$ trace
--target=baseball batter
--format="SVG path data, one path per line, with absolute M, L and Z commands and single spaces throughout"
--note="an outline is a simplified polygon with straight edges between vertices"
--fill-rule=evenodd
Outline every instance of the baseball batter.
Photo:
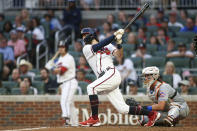
M 148 106 L 144 107 L 151 111 L 153 110 L 157 111 L 161 111 L 162 116 L 160 120 L 160 121 L 164 122 L 164 124 L 171 127 L 176 125 L 174 124 L 178 123 L 178 121 L 187 117 L 189 113 L 189 108 L 187 104 L 184 99 L 180 96 L 178 92 L 168 84 L 159 79 L 159 70 L 157 67 L 153 66 L 151 67 L 147 67 L 142 70 L 142 73 L 144 80 L 143 84 L 146 89 L 147 87 L 147 93 L 149 97 L 155 104 L 151 106 Z M 167 109 L 167 114 L 162 112 L 165 112 Z
M 76 125 L 78 120 L 76 119 L 77 117 L 76 110 L 74 106 L 73 98 L 76 90 L 78 86 L 78 83 L 75 78 L 76 74 L 75 63 L 73 56 L 72 56 L 67 52 L 68 48 L 68 44 L 67 46 L 64 41 L 60 41 L 59 45 L 58 46 L 59 50 L 53 58 L 46 64 L 46 68 L 52 70 L 57 76 L 57 81 L 60 85 L 61 91 L 61 98 L 60 102 L 62 111 L 62 118 L 63 116 L 65 126 L 72 125 L 70 126 L 74 126 Z M 56 57 L 57 59 L 58 54 L 60 55 L 57 61 L 55 62 L 54 62 Z
M 119 57 L 121 53 L 120 52 L 122 40 L 122 35 L 124 34 L 124 30 L 120 29 L 111 36 L 99 42 L 93 29 L 89 28 L 84 28 L 81 32 L 85 45 L 83 48 L 83 53 L 87 60 L 90 66 L 94 72 L 98 79 L 93 82 L 87 86 L 87 92 L 89 96 L 90 103 L 91 105 L 92 115 L 88 120 L 78 123 L 82 126 L 100 126 L 100 121 L 98 117 L 98 107 L 99 105 L 98 94 L 105 93 L 114 107 L 121 113 L 126 114 L 146 115 L 150 118 L 146 126 L 153 126 L 156 120 L 160 117 L 160 113 L 153 111 L 149 111 L 146 109 L 140 109 L 139 110 L 137 106 L 128 106 L 125 102 L 121 93 L 118 87 L 121 82 L 121 78 L 120 74 L 116 68 L 115 68 L 113 63 L 112 56 Z M 117 46 L 117 48 L 110 43 L 114 40 L 116 40 Z

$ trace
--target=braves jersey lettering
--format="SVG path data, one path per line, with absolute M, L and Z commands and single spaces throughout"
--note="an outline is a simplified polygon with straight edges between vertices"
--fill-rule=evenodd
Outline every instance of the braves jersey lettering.
M 112 54 L 113 52 L 116 48 L 111 44 L 108 45 L 103 48 L 103 49 L 96 52 L 93 52 L 92 47 L 91 45 L 85 45 L 83 49 L 83 53 L 90 66 L 94 72 L 97 77 L 98 77 L 100 73 L 106 69 L 108 67 L 112 67 L 112 68 L 114 67 L 112 58 Z

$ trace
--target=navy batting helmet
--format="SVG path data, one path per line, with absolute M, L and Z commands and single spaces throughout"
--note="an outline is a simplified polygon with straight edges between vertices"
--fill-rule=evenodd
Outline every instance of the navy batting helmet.
M 86 44 L 91 44 L 92 40 L 95 39 L 98 41 L 97 36 L 94 29 L 87 27 L 89 28 L 84 28 L 81 30 L 81 34 L 82 36 L 86 34 L 88 35 L 84 38 L 85 45 Z

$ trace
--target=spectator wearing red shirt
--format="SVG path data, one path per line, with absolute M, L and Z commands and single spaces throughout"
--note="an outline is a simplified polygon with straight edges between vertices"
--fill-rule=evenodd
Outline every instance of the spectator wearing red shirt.
M 151 15 L 150 18 L 150 22 L 146 24 L 148 25 L 146 26 L 154 26 L 161 27 L 161 23 L 158 23 L 156 18 L 155 15 Z

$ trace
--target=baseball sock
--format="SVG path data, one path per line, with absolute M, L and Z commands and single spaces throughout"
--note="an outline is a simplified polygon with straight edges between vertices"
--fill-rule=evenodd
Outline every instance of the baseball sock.
M 92 115 L 93 119 L 96 119 L 94 120 L 98 119 L 98 109 L 99 103 L 98 96 L 96 95 L 89 95 L 90 104 L 91 104 Z
M 129 114 L 136 115 L 147 115 L 148 116 L 153 114 L 153 112 L 143 108 L 144 107 L 138 106 L 130 106 L 129 111 L 128 115 Z

